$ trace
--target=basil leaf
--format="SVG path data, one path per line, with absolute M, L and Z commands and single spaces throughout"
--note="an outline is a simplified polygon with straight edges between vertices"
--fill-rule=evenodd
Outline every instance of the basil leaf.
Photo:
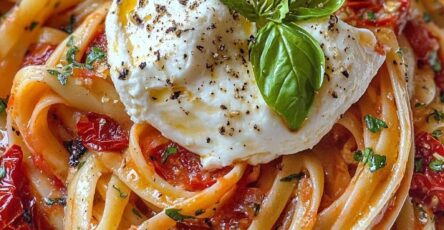
M 7 107 L 7 103 L 6 100 L 0 99 L 0 114 L 1 114 L 5 112 Z
M 253 0 L 252 1 L 246 0 L 221 0 L 222 3 L 228 7 L 228 8 L 237 12 L 249 20 L 253 22 L 256 22 L 259 18 L 257 14 L 256 15 L 256 10 L 253 4 L 257 1 Z
M 387 124 L 384 121 L 377 118 L 373 116 L 368 114 L 369 115 L 365 115 L 364 120 L 369 131 L 373 132 L 371 133 L 376 133 L 383 129 L 384 128 L 388 128 Z
M 271 20 L 277 22 L 281 22 L 286 16 L 289 11 L 289 0 L 221 0 L 222 3 L 226 5 L 229 9 L 234 10 L 249 20 L 253 22 L 258 22 L 260 27 L 266 24 L 267 20 Z
M 325 17 L 330 15 L 337 11 L 344 4 L 345 0 L 290 0 L 290 11 L 286 19 L 292 21 L 306 20 L 308 19 Z
M 363 152 L 359 150 L 355 152 L 354 156 L 354 160 L 355 160 L 364 164 L 368 165 L 370 172 L 374 172 L 386 166 L 386 156 L 382 155 L 375 154 L 372 148 L 365 148 Z
M 266 103 L 285 120 L 290 129 L 295 130 L 301 126 L 308 114 L 314 100 L 315 93 L 321 86 L 324 78 L 325 58 L 322 50 L 319 45 L 310 34 L 300 27 L 295 24 L 279 24 L 270 22 L 264 27 L 259 30 L 256 42 L 250 44 L 250 57 L 257 83 L 261 93 Z

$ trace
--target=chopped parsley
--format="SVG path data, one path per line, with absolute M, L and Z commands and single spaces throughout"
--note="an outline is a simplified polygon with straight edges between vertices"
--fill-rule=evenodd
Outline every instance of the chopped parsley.
M 29 30 L 31 31 L 35 29 L 38 25 L 39 23 L 35 21 L 32 21 L 30 25 L 29 26 Z
M 424 22 L 428 23 L 432 21 L 432 18 L 429 12 L 424 12 L 423 17 Z
M 367 114 L 369 115 L 365 115 L 364 119 L 367 127 L 371 132 L 376 133 L 380 131 L 380 130 L 384 128 L 388 128 L 387 124 L 384 121 L 372 116 L 372 115 Z
M 101 49 L 98 47 L 94 47 L 90 50 L 92 51 L 87 55 L 85 63 L 86 68 L 92 71 L 94 62 L 98 61 L 102 61 L 106 57 L 106 53 Z
M 261 204 L 257 203 L 255 203 L 253 204 L 254 216 L 257 216 L 259 213 L 261 206 Z
M 300 180 L 304 175 L 304 173 L 302 172 L 299 173 L 291 174 L 280 179 L 281 182 L 290 182 L 294 180 Z
M 435 129 L 432 133 L 432 136 L 436 138 L 437 140 L 442 134 L 442 130 L 438 129 L 436 131 Z
M 439 60 L 437 51 L 435 51 L 431 53 L 428 59 L 428 62 L 430 66 L 433 70 L 435 72 L 440 72 L 442 70 L 442 66 L 440 60 Z
M 63 30 L 69 34 L 72 34 L 74 30 L 74 26 L 76 22 L 76 17 L 75 15 L 71 15 L 68 23 L 63 29 Z
M 167 209 L 165 210 L 165 214 L 172 219 L 178 222 L 182 222 L 187 219 L 192 219 L 196 218 L 192 216 L 183 215 L 179 212 L 182 210 L 178 209 L 172 208 L 171 209 Z
M 60 68 L 56 69 L 50 69 L 46 71 L 53 76 L 57 77 L 57 78 L 62 85 L 66 85 L 69 77 L 73 75 L 73 72 L 75 68 L 85 68 L 85 65 L 82 64 L 77 62 L 76 59 L 77 52 L 79 51 L 78 47 L 76 46 L 75 45 L 73 36 L 70 36 L 67 43 L 67 47 L 66 60 L 67 64 Z
M 203 209 L 199 209 L 195 211 L 195 216 L 198 216 L 203 214 L 204 212 L 205 214 L 205 210 Z
M 44 198 L 44 202 L 47 206 L 60 205 L 65 206 L 66 204 L 66 198 L 62 197 L 58 198 L 50 198 L 46 197 Z
M 367 14 L 368 21 L 369 20 L 373 22 L 375 22 L 377 18 L 375 13 L 371 11 L 368 11 Z
M 167 159 L 168 161 L 169 156 L 176 154 L 178 151 L 177 147 L 173 146 L 169 146 L 163 151 L 165 152 L 163 152 L 161 157 L 162 157 L 161 161 L 162 163 L 166 163 Z
M 427 122 L 428 122 L 430 117 L 432 117 L 436 120 L 434 121 L 440 122 L 444 120 L 444 113 L 442 111 L 435 109 L 434 109 L 432 113 L 427 116 Z
M 429 163 L 429 167 L 432 171 L 437 172 L 439 172 L 443 170 L 444 168 L 444 161 L 440 160 L 434 160 Z
M 444 91 L 440 92 L 440 102 L 443 103 L 444 103 Z
M 119 192 L 120 199 L 121 198 L 125 198 L 129 195 L 128 194 L 122 191 L 121 190 L 121 189 L 114 185 L 112 186 L 114 190 L 115 189 L 118 193 Z
M 425 161 L 421 158 L 415 158 L 414 165 L 414 171 L 417 172 L 422 172 L 423 170 L 423 161 Z
M 132 212 L 139 218 L 142 218 L 142 215 L 138 209 L 134 208 L 132 208 Z
M 0 180 L 2 180 L 6 175 L 6 169 L 4 167 L 0 167 Z
M 355 160 L 363 163 L 364 164 L 368 165 L 369 167 L 370 172 L 374 172 L 386 166 L 386 156 L 382 155 L 375 154 L 372 148 L 365 148 L 363 153 L 360 149 L 354 153 L 354 158 Z
M 4 113 L 6 111 L 7 105 L 6 100 L 2 99 L 0 99 L 0 114 Z

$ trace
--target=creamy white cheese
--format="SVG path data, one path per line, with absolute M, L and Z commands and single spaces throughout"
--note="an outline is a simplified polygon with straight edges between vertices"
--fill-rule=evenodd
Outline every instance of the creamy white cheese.
M 106 33 L 109 45 L 108 56 L 113 81 L 129 115 L 135 123 L 147 122 L 162 132 L 162 134 L 200 156 L 204 167 L 216 167 L 225 166 L 237 161 L 247 161 L 254 164 L 267 162 L 281 155 L 296 153 L 313 147 L 329 131 L 340 116 L 361 97 L 386 57 L 375 52 L 376 39 L 370 31 L 352 27 L 334 17 L 298 24 L 309 32 L 321 45 L 327 59 L 325 82 L 316 97 L 308 118 L 300 129 L 294 132 L 290 131 L 280 117 L 267 106 L 262 97 L 256 84 L 249 60 L 248 43 L 255 31 L 255 25 L 228 10 L 219 0 L 184 1 L 174 0 L 151 0 L 147 1 L 121 0 L 119 4 L 115 0 L 106 21 Z

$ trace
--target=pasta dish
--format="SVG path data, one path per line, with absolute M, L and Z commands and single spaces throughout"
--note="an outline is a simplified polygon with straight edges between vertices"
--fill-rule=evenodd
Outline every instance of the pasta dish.
M 2 0 L 0 4 L 0 229 L 251 229 L 444 229 L 444 0 L 115 0 Z

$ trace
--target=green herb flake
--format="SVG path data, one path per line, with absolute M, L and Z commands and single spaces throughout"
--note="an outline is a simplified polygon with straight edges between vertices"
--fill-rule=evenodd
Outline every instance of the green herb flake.
M 423 162 L 424 162 L 423 158 L 415 158 L 414 164 L 414 168 L 415 172 L 422 172 L 423 170 Z
M 120 198 L 125 198 L 129 195 L 128 194 L 122 191 L 120 191 L 122 190 L 115 185 L 112 185 L 113 189 L 115 189 L 119 194 Z
M 372 148 L 366 148 L 365 147 L 364 152 L 360 151 L 356 151 L 354 157 L 355 160 L 364 163 L 362 164 L 368 165 L 370 172 L 375 172 L 380 169 L 385 167 L 386 165 L 386 156 L 382 155 L 375 154 Z
M 442 70 L 442 66 L 440 60 L 439 60 L 437 51 L 435 51 L 431 53 L 428 59 L 428 62 L 430 66 L 434 72 L 440 72 Z
M 32 21 L 30 25 L 29 26 L 29 30 L 32 31 L 37 27 L 39 23 L 35 21 Z
M 427 116 L 427 122 L 428 122 L 430 117 L 433 117 L 435 121 L 440 122 L 444 120 L 444 113 L 442 111 L 435 109 L 434 109 L 432 113 Z
M 43 199 L 44 203 L 48 206 L 59 205 L 65 206 L 66 204 L 66 198 L 62 197 L 56 198 L 50 198 L 46 197 Z
M 169 157 L 170 156 L 176 154 L 178 151 L 177 147 L 173 146 L 168 146 L 162 154 L 161 157 L 162 157 L 161 161 L 162 163 L 166 163 Z
M 136 215 L 140 220 L 142 217 L 142 215 L 138 209 L 134 208 L 132 208 L 132 211 L 134 215 Z
M 5 99 L 0 99 L 0 114 L 1 114 L 5 112 L 7 107 L 7 103 Z
M 432 136 L 437 139 L 442 135 L 442 130 L 438 129 L 436 131 L 435 129 L 432 133 Z
M 178 222 L 182 222 L 187 219 L 195 219 L 195 217 L 191 216 L 183 215 L 179 212 L 182 210 L 178 209 L 173 208 L 169 209 L 165 209 L 165 214 L 172 219 Z
M 195 211 L 195 216 L 198 216 L 203 214 L 204 212 L 205 214 L 205 210 L 203 209 L 199 209 Z
M 444 91 L 441 91 L 440 94 L 440 102 L 443 103 L 444 103 Z
M 85 63 L 87 69 L 91 70 L 93 69 L 93 65 L 95 62 L 104 60 L 106 56 L 106 54 L 103 50 L 98 47 L 94 47 L 90 50 L 92 51 L 87 55 Z
M 364 119 L 367 127 L 372 133 L 376 133 L 380 131 L 380 130 L 384 128 L 388 128 L 387 124 L 384 121 L 372 116 L 373 115 L 365 115 Z
M 424 22 L 428 23 L 432 21 L 432 18 L 429 12 L 424 12 L 423 17 Z
M 254 216 L 257 216 L 259 213 L 261 206 L 262 205 L 258 203 L 254 203 L 253 206 Z
M 367 14 L 368 21 L 369 20 L 373 22 L 375 22 L 377 19 L 376 14 L 374 12 L 370 11 L 368 11 Z
M 283 182 L 290 182 L 294 180 L 300 180 L 305 174 L 302 172 L 299 173 L 291 174 L 287 176 L 281 178 L 280 181 Z
M 419 109 L 420 108 L 424 108 L 425 107 L 425 103 L 421 103 L 417 102 L 419 103 L 415 103 L 415 108 Z
M 444 161 L 440 160 L 434 160 L 429 163 L 429 167 L 432 171 L 437 172 L 439 172 L 443 170 L 444 166 Z
M 0 180 L 2 180 L 6 175 L 6 169 L 4 167 L 0 167 Z

